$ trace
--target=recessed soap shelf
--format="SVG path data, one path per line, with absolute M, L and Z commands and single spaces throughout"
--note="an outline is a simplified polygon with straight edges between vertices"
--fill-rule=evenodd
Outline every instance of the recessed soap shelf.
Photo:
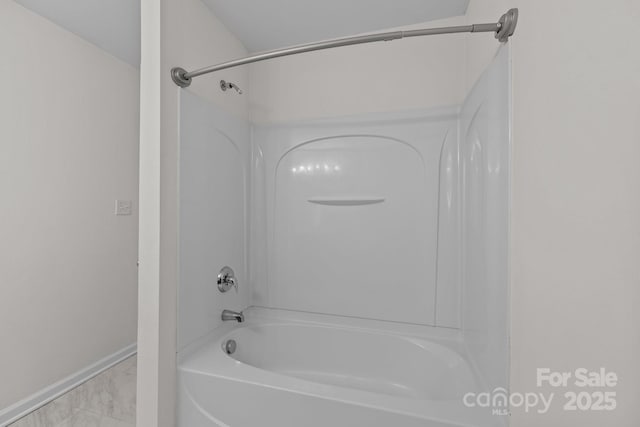
M 336 206 L 348 206 L 369 205 L 374 204 L 381 203 L 385 201 L 384 197 L 365 196 L 349 197 L 342 196 L 340 197 L 315 197 L 308 199 L 308 202 L 315 204 L 323 205 Z

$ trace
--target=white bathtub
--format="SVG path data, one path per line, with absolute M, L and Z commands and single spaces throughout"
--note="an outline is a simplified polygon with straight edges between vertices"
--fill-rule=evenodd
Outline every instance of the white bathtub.
M 458 345 L 453 332 L 387 323 L 282 312 L 276 310 L 252 309 L 246 314 L 247 322 L 240 324 L 226 324 L 205 340 L 180 353 L 178 375 L 178 414 L 180 427 L 230 426 L 235 427 L 320 427 L 335 426 L 404 427 L 483 426 L 496 422 L 464 406 L 462 398 L 465 393 L 478 390 L 474 376 L 466 361 L 454 348 Z M 235 340 L 238 347 L 233 355 L 227 355 L 223 348 L 229 338 Z

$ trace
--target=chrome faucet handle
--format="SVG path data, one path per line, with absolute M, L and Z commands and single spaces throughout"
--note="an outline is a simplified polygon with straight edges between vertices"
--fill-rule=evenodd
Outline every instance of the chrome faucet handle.
M 217 277 L 217 283 L 219 291 L 223 293 L 227 292 L 230 288 L 234 287 L 237 294 L 238 290 L 238 284 L 233 269 L 228 266 L 224 266 L 220 271 Z

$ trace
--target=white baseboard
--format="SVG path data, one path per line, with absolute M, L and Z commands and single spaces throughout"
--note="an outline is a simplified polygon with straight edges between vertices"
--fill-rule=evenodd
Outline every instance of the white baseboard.
M 0 427 L 4 427 L 61 396 L 74 388 L 136 353 L 138 346 L 134 343 L 61 380 L 6 408 L 0 410 Z

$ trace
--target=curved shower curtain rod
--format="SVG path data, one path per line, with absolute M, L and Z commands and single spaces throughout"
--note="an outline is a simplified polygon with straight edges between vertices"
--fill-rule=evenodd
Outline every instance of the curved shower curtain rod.
M 281 49 L 269 51 L 203 68 L 188 72 L 184 69 L 179 67 L 172 68 L 171 73 L 172 80 L 181 88 L 189 87 L 193 78 L 202 75 L 217 71 L 242 65 L 274 58 L 307 52 L 332 48 L 381 41 L 388 41 L 410 37 L 455 33 L 494 32 L 499 42 L 506 42 L 514 33 L 518 17 L 518 8 L 512 8 L 502 15 L 497 23 L 479 24 L 404 31 L 398 31 L 334 39 L 326 41 L 289 47 Z

